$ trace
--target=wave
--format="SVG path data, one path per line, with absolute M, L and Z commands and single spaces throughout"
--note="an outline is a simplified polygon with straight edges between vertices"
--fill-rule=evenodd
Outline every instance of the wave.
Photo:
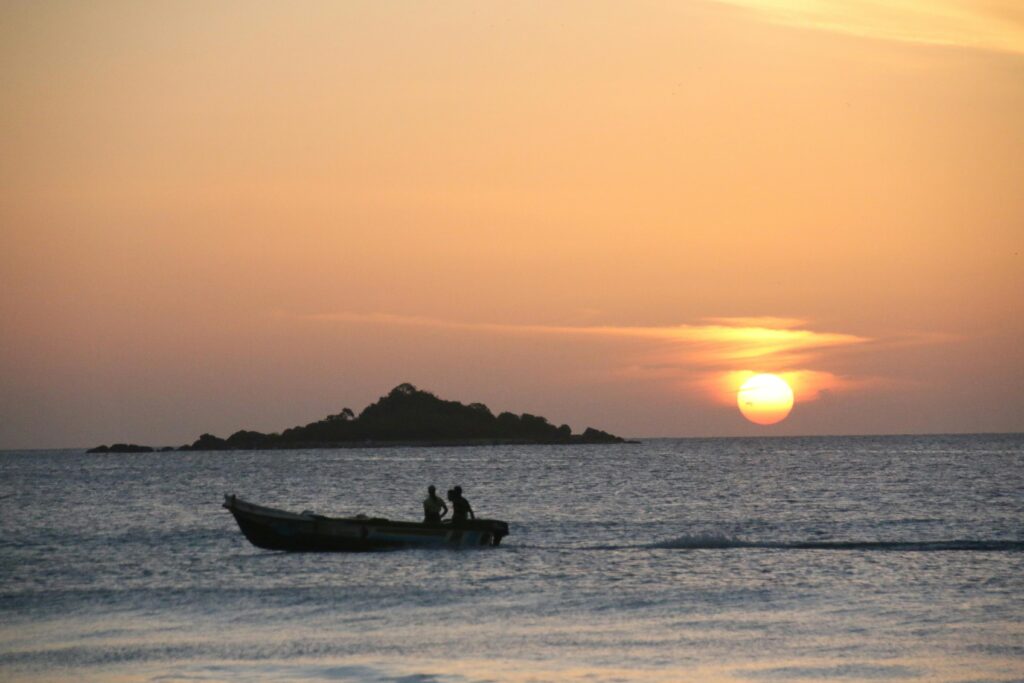
M 644 544 L 558 545 L 507 543 L 505 547 L 521 550 L 595 551 L 652 550 L 721 550 L 744 549 L 850 551 L 935 552 L 964 551 L 969 552 L 1024 552 L 1024 540 L 993 540 L 971 539 L 896 541 L 845 541 L 841 540 L 827 541 L 750 541 L 719 534 L 700 534 L 683 536 L 659 542 Z
M 927 541 L 794 541 L 786 542 L 764 541 L 747 541 L 720 535 L 686 536 L 638 547 L 652 549 L 708 550 L 715 549 L 765 549 L 790 550 L 870 551 L 927 552 L 964 551 L 981 552 L 1017 552 L 1024 551 L 1024 541 L 1004 540 L 975 540 L 971 539 Z

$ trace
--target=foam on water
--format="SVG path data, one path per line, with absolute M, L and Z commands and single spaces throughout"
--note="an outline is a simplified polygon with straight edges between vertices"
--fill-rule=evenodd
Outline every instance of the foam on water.
M 880 551 L 907 552 L 939 552 L 960 551 L 983 552 L 1024 552 L 1024 541 L 990 540 L 881 541 L 810 541 L 772 542 L 746 541 L 721 535 L 702 535 L 700 536 L 685 536 L 644 546 L 636 546 L 657 549 L 735 549 L 754 548 L 778 550 Z

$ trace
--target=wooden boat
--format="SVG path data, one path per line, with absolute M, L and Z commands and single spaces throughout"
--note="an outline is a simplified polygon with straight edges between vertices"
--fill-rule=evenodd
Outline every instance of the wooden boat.
M 223 507 L 231 512 L 245 537 L 257 547 L 273 550 L 300 551 L 368 551 L 407 547 L 464 547 L 497 546 L 510 531 L 506 522 L 496 520 L 476 519 L 455 525 L 448 521 L 437 523 L 406 522 L 360 516 L 348 518 L 336 518 L 305 512 L 299 514 L 252 504 L 231 495 L 226 495 Z

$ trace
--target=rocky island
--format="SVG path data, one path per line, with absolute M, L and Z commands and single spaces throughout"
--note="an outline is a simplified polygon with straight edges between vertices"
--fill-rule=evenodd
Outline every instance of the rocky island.
M 196 451 L 366 447 L 399 445 L 438 446 L 523 444 L 601 444 L 626 443 L 623 438 L 589 427 L 579 434 L 574 434 L 568 425 L 555 426 L 542 416 L 504 412 L 495 416 L 487 406 L 480 403 L 465 404 L 443 399 L 405 382 L 356 415 L 349 407 L 316 422 L 274 433 L 241 430 L 224 439 L 205 433 L 194 442 L 177 449 Z M 88 452 L 149 452 L 116 450 L 102 446 Z

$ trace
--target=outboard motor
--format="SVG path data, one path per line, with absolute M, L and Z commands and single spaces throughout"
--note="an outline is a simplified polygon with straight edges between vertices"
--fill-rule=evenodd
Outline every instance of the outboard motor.
M 499 546 L 501 541 L 509 532 L 509 527 L 507 523 L 502 521 L 492 521 L 492 537 L 490 545 L 495 546 Z

